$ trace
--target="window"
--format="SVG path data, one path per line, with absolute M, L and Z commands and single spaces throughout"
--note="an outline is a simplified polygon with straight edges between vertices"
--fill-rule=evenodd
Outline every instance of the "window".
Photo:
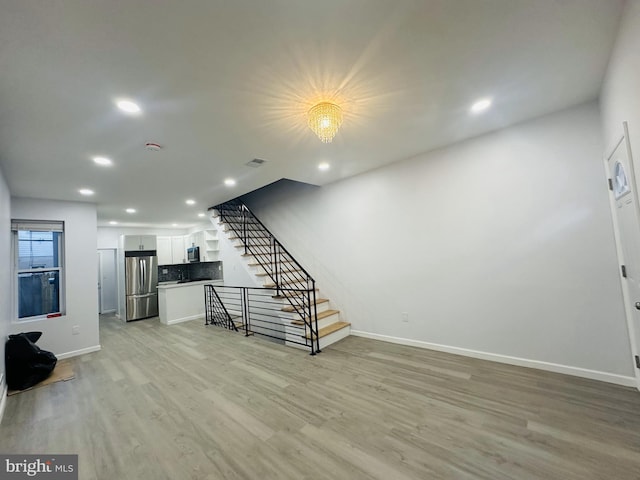
M 613 189 L 616 201 L 617 200 L 630 191 L 629 186 L 623 163 L 616 162 L 614 169 Z
M 14 241 L 15 267 L 15 281 L 17 297 L 17 309 L 18 319 L 25 319 L 63 313 L 64 305 L 63 285 L 64 281 L 64 265 L 63 256 L 64 226 L 63 222 L 43 222 L 12 220 L 12 229 Z

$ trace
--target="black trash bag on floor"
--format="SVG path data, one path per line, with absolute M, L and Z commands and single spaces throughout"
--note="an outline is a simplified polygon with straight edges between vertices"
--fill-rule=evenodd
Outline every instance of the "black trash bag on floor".
M 49 377 L 56 365 L 57 359 L 55 355 L 51 352 L 42 350 L 35 344 L 42 334 L 42 332 L 26 332 L 13 335 L 9 335 L 9 339 L 6 344 L 5 349 L 6 372 L 8 388 L 14 390 L 23 390 L 33 386 Z

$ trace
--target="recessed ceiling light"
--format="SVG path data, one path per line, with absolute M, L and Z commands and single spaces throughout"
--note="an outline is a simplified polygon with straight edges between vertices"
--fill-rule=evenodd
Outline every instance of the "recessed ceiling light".
M 117 225 L 119 223 L 116 221 L 110 221 L 109 224 L 113 225 Z
M 329 163 L 325 162 L 323 162 L 319 164 L 318 167 L 319 170 L 324 171 L 328 170 L 330 167 Z
M 492 99 L 488 98 L 484 98 L 479 100 L 472 104 L 470 108 L 471 113 L 479 113 L 484 111 L 488 109 L 492 104 Z
M 188 199 L 184 202 L 188 205 L 193 205 L 197 202 L 196 201 L 192 199 Z
M 141 113 L 141 109 L 136 103 L 131 100 L 127 99 L 120 99 L 116 101 L 117 107 L 124 112 L 130 114 L 137 114 Z
M 132 208 L 127 208 L 125 211 L 130 214 L 136 213 L 136 209 Z
M 231 178 L 228 178 L 224 180 L 224 184 L 229 187 L 237 185 L 235 180 Z
M 198 213 L 198 217 L 205 217 L 205 213 Z
M 87 196 L 93 195 L 95 193 L 93 190 L 86 188 L 82 188 L 78 190 L 80 194 Z
M 103 166 L 110 166 L 114 163 L 109 158 L 100 156 L 95 156 L 97 157 L 93 157 L 93 161 L 98 165 Z
M 173 227 L 177 227 L 179 225 L 177 223 L 173 223 L 172 225 Z

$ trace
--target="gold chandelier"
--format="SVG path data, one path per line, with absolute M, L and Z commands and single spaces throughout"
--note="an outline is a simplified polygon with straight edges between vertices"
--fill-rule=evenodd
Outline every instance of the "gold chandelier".
M 337 132 L 342 122 L 342 111 L 339 106 L 328 102 L 322 102 L 312 107 L 308 112 L 308 124 L 311 129 L 319 138 L 324 143 L 330 143 Z

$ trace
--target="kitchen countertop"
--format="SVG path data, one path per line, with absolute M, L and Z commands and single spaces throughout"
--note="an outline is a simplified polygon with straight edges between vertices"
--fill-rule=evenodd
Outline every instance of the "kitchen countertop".
M 177 281 L 171 282 L 163 282 L 158 284 L 157 288 L 160 290 L 178 288 L 192 286 L 204 285 L 207 284 L 220 285 L 224 284 L 222 280 L 203 280 L 199 281 L 194 281 L 179 283 Z

